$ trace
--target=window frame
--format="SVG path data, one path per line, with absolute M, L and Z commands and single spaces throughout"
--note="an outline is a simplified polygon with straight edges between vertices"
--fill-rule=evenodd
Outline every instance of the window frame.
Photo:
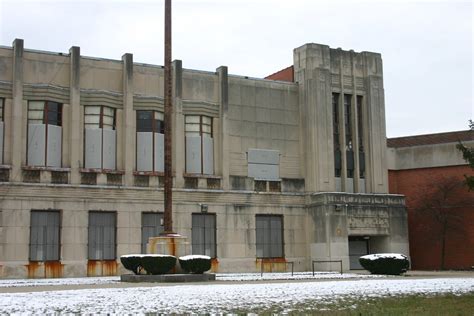
M 88 213 L 88 224 L 87 228 L 88 228 L 87 251 L 87 260 L 100 261 L 109 261 L 114 260 L 114 262 L 117 258 L 117 228 L 118 220 L 117 211 L 109 211 L 93 210 L 89 210 Z M 105 243 L 102 243 L 103 248 L 102 249 L 102 257 L 100 258 L 91 258 L 90 254 L 91 250 L 91 214 L 113 214 L 114 222 L 114 245 L 113 250 L 114 258 L 105 258 L 104 252 L 105 248 Z M 102 225 L 96 225 L 99 227 Z M 105 227 L 105 225 L 101 226 Z
M 161 215 L 161 221 L 165 220 L 164 219 L 164 213 L 162 212 L 144 211 L 145 212 L 141 212 L 141 249 L 142 253 L 146 253 L 146 248 L 147 242 L 144 243 L 144 238 L 143 240 L 144 234 L 144 227 L 145 227 L 144 223 L 145 223 L 144 219 L 145 215 L 157 215 L 157 216 Z M 164 232 L 164 224 L 160 222 L 159 226 L 162 227 L 161 232 Z M 151 227 L 151 226 L 152 225 L 148 226 Z M 157 226 L 152 226 L 155 227 Z
M 255 234 L 256 238 L 255 243 L 256 249 L 256 259 L 268 259 L 285 258 L 285 250 L 284 227 L 284 218 L 283 214 L 255 214 Z M 272 218 L 280 218 L 281 232 L 280 230 L 281 238 L 281 245 L 278 246 L 281 247 L 281 256 L 272 256 L 271 246 L 275 243 L 270 243 L 270 256 L 265 256 L 265 246 L 268 244 L 263 243 L 262 248 L 263 256 L 258 256 L 258 246 L 259 242 L 257 237 L 258 233 L 257 220 L 259 218 L 266 218 L 270 224 Z M 268 232 L 269 236 L 269 240 L 272 240 L 271 235 L 271 223 Z M 265 232 L 262 233 L 265 234 Z
M 61 246 L 62 218 L 62 214 L 61 210 L 57 210 L 49 209 L 45 210 L 37 209 L 31 209 L 30 212 L 29 238 L 28 259 L 31 262 L 55 262 L 61 260 Z M 48 243 L 41 244 L 41 246 L 43 249 L 43 258 L 41 259 L 33 258 L 32 253 L 32 242 L 33 220 L 33 214 L 43 214 L 47 217 L 48 213 L 57 214 L 58 220 L 58 224 L 56 233 L 57 235 L 57 251 L 54 255 L 54 259 L 47 259 L 47 252 L 46 248 L 48 245 Z M 37 225 L 40 227 L 48 227 L 48 225 L 44 226 Z M 37 249 L 40 244 L 37 244 L 36 245 Z M 48 220 L 46 224 L 50 223 Z
M 188 124 L 191 125 L 195 125 L 199 124 L 199 131 L 200 143 L 201 155 L 200 159 L 201 163 L 200 169 L 200 173 L 193 173 L 196 174 L 204 174 L 204 144 L 203 138 L 205 134 L 211 136 L 205 136 L 214 139 L 214 126 L 213 128 L 214 119 L 212 116 L 202 115 L 185 115 L 185 121 L 184 119 L 185 130 L 184 132 L 185 138 L 189 136 L 188 133 L 196 133 L 196 131 L 187 131 Z M 187 117 L 199 117 L 199 123 L 193 122 L 187 122 Z M 203 125 L 210 126 L 210 132 L 204 132 Z M 209 118 L 211 124 L 203 123 L 203 118 Z M 186 143 L 185 139 L 185 167 L 187 165 L 186 158 L 187 152 Z M 189 135 L 190 136 L 197 136 L 195 135 Z M 214 162 L 213 164 L 213 170 L 214 168 Z M 185 173 L 188 173 L 187 169 Z M 214 152 L 212 154 L 214 157 Z
M 200 245 L 204 247 L 205 250 L 205 244 L 211 244 L 212 248 L 210 257 L 213 258 L 217 258 L 217 217 L 216 213 L 211 213 L 195 212 L 191 214 L 191 236 L 192 254 L 195 255 L 205 255 L 205 253 L 195 253 L 194 240 L 192 237 L 193 235 L 193 230 L 197 229 L 197 227 L 195 228 L 193 224 L 193 218 L 196 216 L 200 216 L 204 217 L 204 222 L 204 227 L 200 227 L 200 229 L 204 229 L 204 242 L 202 243 L 196 243 L 196 245 Z M 205 233 L 208 227 L 206 226 L 205 225 L 206 222 L 205 218 L 207 216 L 212 216 L 214 225 L 213 232 L 214 243 L 212 244 L 210 243 L 206 243 L 206 235 Z
M 27 109 L 27 140 L 29 139 L 28 130 L 29 124 L 45 124 L 44 154 L 44 164 L 40 167 L 49 167 L 48 164 L 48 125 L 57 126 L 61 128 L 61 151 L 60 166 L 62 166 L 63 152 L 62 154 L 63 136 L 63 117 L 63 104 L 55 101 L 43 100 L 28 100 Z M 42 110 L 43 115 L 41 119 L 42 123 L 29 123 L 31 121 L 40 119 L 30 119 L 30 106 L 31 106 L 30 102 L 43 103 Z M 56 125 L 49 122 L 49 112 L 54 112 L 59 113 L 59 118 Z M 49 111 L 49 104 L 56 104 L 58 107 L 58 111 Z M 29 145 L 28 140 L 26 144 L 27 161 L 27 165 L 29 165 L 28 159 Z
M 334 162 L 334 173 L 335 177 L 341 177 L 342 164 L 341 159 L 340 131 L 339 129 L 340 127 L 339 103 L 340 95 L 339 93 L 332 93 L 332 104 L 333 110 L 332 108 L 333 122 L 333 140 Z
M 152 168 L 151 172 L 153 173 L 157 172 L 155 164 L 155 133 L 164 134 L 164 113 L 159 111 L 153 110 L 136 110 L 136 117 L 135 148 L 135 170 L 139 169 L 138 168 L 138 150 L 137 145 L 138 137 L 138 133 L 152 133 Z M 151 131 L 139 129 L 139 112 L 151 112 L 152 116 L 151 121 Z M 157 125 L 157 121 L 162 123 Z M 162 117 L 159 119 L 157 114 Z

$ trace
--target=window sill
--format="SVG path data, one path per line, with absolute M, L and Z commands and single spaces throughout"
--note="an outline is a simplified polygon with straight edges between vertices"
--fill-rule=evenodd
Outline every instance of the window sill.
M 134 176 L 135 175 L 150 176 L 162 176 L 162 178 L 165 174 L 164 172 L 154 171 L 133 171 Z M 174 174 L 173 175 L 174 177 Z
M 96 173 L 111 174 L 115 174 L 122 175 L 126 173 L 122 170 L 118 170 L 94 168 L 83 168 L 78 171 L 81 173 Z
M 222 177 L 220 176 L 215 175 L 199 174 L 195 174 L 185 173 L 184 172 L 183 177 L 188 178 L 199 178 L 216 179 L 222 179 Z
M 35 170 L 46 171 L 65 172 L 70 172 L 70 168 L 53 167 L 41 166 L 22 166 L 22 170 L 26 170 L 35 171 Z
M 9 165 L 0 165 L 0 170 L 10 170 L 11 168 L 11 166 Z

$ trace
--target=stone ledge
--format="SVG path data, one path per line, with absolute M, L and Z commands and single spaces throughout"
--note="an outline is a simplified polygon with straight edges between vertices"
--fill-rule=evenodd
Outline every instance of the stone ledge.
M 120 280 L 122 282 L 129 282 L 138 283 L 142 282 L 146 283 L 153 282 L 171 282 L 175 283 L 182 282 L 197 282 L 216 281 L 216 275 L 211 273 L 205 273 L 203 274 L 174 274 L 152 275 L 143 275 L 125 274 L 121 275 Z

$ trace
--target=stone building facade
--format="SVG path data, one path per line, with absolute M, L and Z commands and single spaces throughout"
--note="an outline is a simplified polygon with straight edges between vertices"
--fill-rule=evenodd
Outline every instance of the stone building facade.
M 222 66 L 211 72 L 184 69 L 180 60 L 173 61 L 173 213 L 174 231 L 189 238 L 191 252 L 213 256 L 213 270 L 221 272 L 272 270 L 286 270 L 290 261 L 296 270 L 311 270 L 313 260 L 342 260 L 344 270 L 357 267 L 357 256 L 370 252 L 408 252 L 407 222 L 404 196 L 388 193 L 382 59 L 377 53 L 345 51 L 318 44 L 306 44 L 294 50 L 294 82 L 229 75 L 227 67 Z M 162 231 L 163 193 L 163 67 L 134 62 L 131 54 L 124 54 L 119 61 L 81 56 L 79 47 L 72 47 L 68 53 L 54 53 L 24 49 L 24 40 L 16 39 L 11 47 L 0 47 L 1 162 L 0 174 L 0 277 L 44 277 L 114 275 L 123 272 L 118 259 L 123 254 L 144 252 L 148 238 Z M 339 263 L 314 263 L 319 270 L 337 269 Z

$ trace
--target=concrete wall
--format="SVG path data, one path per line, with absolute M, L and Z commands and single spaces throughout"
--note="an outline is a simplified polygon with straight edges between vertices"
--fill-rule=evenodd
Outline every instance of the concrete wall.
M 442 143 L 444 144 L 428 145 L 424 145 L 407 147 L 393 148 L 387 147 L 388 167 L 389 170 L 403 170 L 421 168 L 427 168 L 451 166 L 463 165 L 467 163 L 465 161 L 462 157 L 462 153 L 456 148 L 457 143 Z M 469 142 L 464 142 L 466 146 L 470 147 L 474 146 L 474 141 Z

